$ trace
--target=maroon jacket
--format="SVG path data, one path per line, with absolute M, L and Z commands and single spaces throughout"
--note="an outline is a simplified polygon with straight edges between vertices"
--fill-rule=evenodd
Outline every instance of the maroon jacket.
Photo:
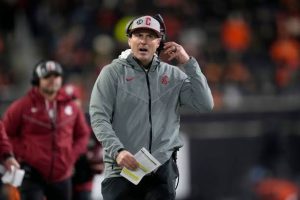
M 4 125 L 2 121 L 0 121 L 0 159 L 3 160 L 7 157 L 11 155 L 12 155 L 12 147 L 9 141 L 9 137 L 8 139 L 4 126 Z
M 53 123 L 48 114 L 46 102 L 43 96 L 39 93 L 37 88 L 33 87 L 28 94 L 12 103 L 4 115 L 3 120 L 7 133 L 11 140 L 13 147 L 14 154 L 20 163 L 24 162 L 37 170 L 42 176 L 46 180 L 50 182 L 57 182 L 69 178 L 72 174 L 73 166 L 78 157 L 82 154 L 86 152 L 87 143 L 90 136 L 90 130 L 86 120 L 82 111 L 68 95 L 61 89 L 56 98 L 56 119 Z

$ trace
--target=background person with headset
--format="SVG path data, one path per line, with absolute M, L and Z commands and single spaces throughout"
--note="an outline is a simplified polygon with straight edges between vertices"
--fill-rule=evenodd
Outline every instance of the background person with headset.
M 47 60 L 41 62 L 36 65 L 33 71 L 32 82 L 33 87 L 29 90 L 27 94 L 14 102 L 9 106 L 4 115 L 3 120 L 7 133 L 12 143 L 15 155 L 21 166 L 25 171 L 25 176 L 20 190 L 21 192 L 22 200 L 55 200 L 60 199 L 67 200 L 71 200 L 72 185 L 71 180 L 74 164 L 80 155 L 86 152 L 87 143 L 90 136 L 90 130 L 83 112 L 70 96 L 66 94 L 62 88 L 63 80 L 63 70 L 60 64 L 51 60 Z
M 180 119 L 179 107 L 186 105 L 200 112 L 210 111 L 213 107 L 213 98 L 205 77 L 201 71 L 197 61 L 193 57 L 189 56 L 183 47 L 175 42 L 164 42 L 166 29 L 161 16 L 143 16 L 136 18 L 130 22 L 127 28 L 128 42 L 130 49 L 102 69 L 93 87 L 90 103 L 90 111 L 91 122 L 94 133 L 103 146 L 105 167 L 104 174 L 105 178 L 102 184 L 102 193 L 104 200 L 131 199 L 161 199 L 165 200 L 175 199 L 175 184 L 178 173 L 177 165 L 172 155 L 183 145 L 179 135 Z M 162 165 L 154 172 L 144 177 L 138 185 L 135 185 L 119 175 L 123 167 L 133 170 L 138 168 L 138 164 L 133 155 L 143 147 L 146 148 Z M 158 56 L 160 52 L 167 55 L 169 61 L 174 59 L 183 69 L 161 61 Z

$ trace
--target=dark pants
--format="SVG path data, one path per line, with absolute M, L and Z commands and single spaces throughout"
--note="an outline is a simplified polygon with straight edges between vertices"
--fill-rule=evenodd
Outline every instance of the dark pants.
M 45 197 L 49 200 L 71 200 L 71 181 L 70 179 L 55 183 L 45 183 L 41 184 L 40 182 L 36 182 L 31 180 L 27 180 L 25 179 L 22 184 L 21 190 L 21 194 L 22 200 L 42 200 L 46 199 L 43 197 Z
M 58 182 L 52 183 L 46 182 L 36 170 L 27 165 L 23 166 L 22 166 L 25 170 L 26 171 L 25 176 L 20 189 L 21 195 L 21 199 L 24 200 L 45 200 L 45 196 L 47 200 L 71 200 L 72 190 L 72 183 L 71 178 Z
M 91 191 L 76 191 L 78 192 L 73 192 L 73 199 L 71 200 L 91 200 Z
M 109 178 L 105 179 L 102 183 L 102 195 L 105 200 L 120 200 L 118 199 L 127 200 L 174 200 L 176 195 L 176 191 L 175 187 L 176 179 L 178 176 L 178 169 L 175 161 L 172 158 L 158 168 L 156 172 L 151 174 L 144 177 L 138 185 L 135 185 L 123 177 L 117 177 Z

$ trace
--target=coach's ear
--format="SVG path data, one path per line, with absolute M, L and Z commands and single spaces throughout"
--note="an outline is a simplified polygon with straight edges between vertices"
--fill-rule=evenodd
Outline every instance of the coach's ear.
M 156 48 L 158 50 L 162 50 L 163 49 L 163 45 L 162 40 L 160 37 L 157 41 Z
M 128 44 L 131 49 L 131 37 L 129 37 L 128 40 Z

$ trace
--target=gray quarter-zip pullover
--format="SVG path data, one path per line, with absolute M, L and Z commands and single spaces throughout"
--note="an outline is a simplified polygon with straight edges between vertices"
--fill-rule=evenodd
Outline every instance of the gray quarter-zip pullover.
M 92 127 L 95 134 L 98 139 L 102 144 L 104 148 L 105 177 L 120 176 L 121 168 L 117 166 L 115 159 L 117 152 L 120 148 L 124 148 L 134 154 L 143 147 L 149 150 L 154 157 L 163 164 L 170 158 L 174 149 L 182 147 L 183 144 L 179 135 L 180 119 L 179 106 L 188 106 L 200 112 L 210 111 L 213 107 L 213 98 L 205 77 L 201 71 L 196 59 L 192 58 L 184 65 L 182 70 L 175 66 L 162 62 L 155 55 L 148 71 L 145 71 L 133 58 L 132 53 L 125 58 L 120 58 L 116 59 L 110 64 L 104 67 L 100 73 L 94 85 L 91 96 L 90 105 L 90 114 Z

